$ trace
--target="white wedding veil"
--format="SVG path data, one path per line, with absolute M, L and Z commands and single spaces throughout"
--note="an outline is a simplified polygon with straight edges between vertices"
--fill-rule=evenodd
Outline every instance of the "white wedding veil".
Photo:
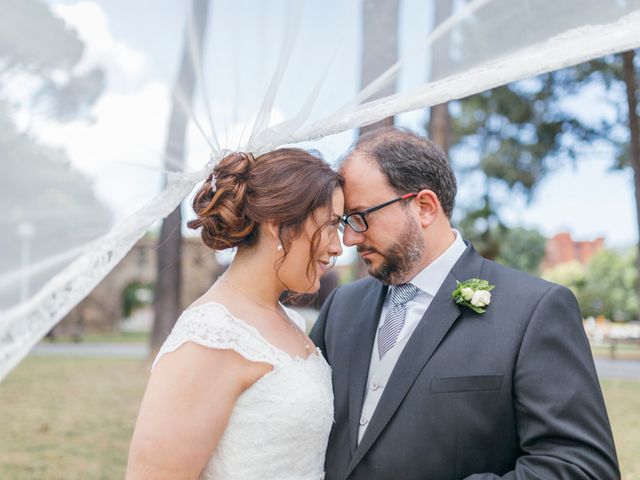
M 48 331 L 96 287 L 144 234 L 185 200 L 228 149 L 260 153 L 286 145 L 316 148 L 332 161 L 353 139 L 354 129 L 388 117 L 414 111 L 587 60 L 640 47 L 640 0 L 387 0 L 385 6 L 398 14 L 381 18 L 380 29 L 363 44 L 363 11 L 385 2 L 368 0 L 213 0 L 207 1 L 141 0 L 135 2 L 3 0 L 0 18 L 0 381 Z M 362 48 L 398 52 L 362 89 Z M 170 136 L 169 114 L 173 101 L 188 120 L 185 143 Z M 193 89 L 175 78 L 182 58 L 192 66 Z M 424 116 L 421 112 L 410 117 L 418 122 Z

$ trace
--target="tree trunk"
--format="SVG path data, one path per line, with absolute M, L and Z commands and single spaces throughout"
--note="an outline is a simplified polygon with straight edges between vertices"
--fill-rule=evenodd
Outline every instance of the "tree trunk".
M 431 107 L 428 131 L 429 138 L 442 149 L 447 157 L 448 158 L 451 141 L 451 120 L 448 108 L 448 102 Z
M 623 72 L 626 89 L 629 117 L 630 143 L 630 163 L 633 169 L 634 177 L 637 223 L 640 237 L 640 129 L 639 120 L 637 112 L 638 105 L 637 90 L 638 87 L 634 62 L 635 51 L 627 51 L 622 54 L 623 58 Z M 640 298 L 640 239 L 637 248 L 636 269 L 637 273 L 636 284 L 636 293 Z
M 428 127 L 428 135 L 430 139 L 440 147 L 448 158 L 452 135 L 452 127 L 451 120 L 448 108 L 448 103 L 431 106 Z M 450 36 L 447 32 L 443 37 L 434 44 L 435 48 L 431 49 L 431 81 L 442 78 L 446 73 L 447 68 L 449 64 L 449 40 Z M 439 0 L 435 2 L 434 10 L 434 28 L 452 15 L 452 0 Z
M 362 53 L 361 88 L 365 87 L 398 61 L 398 30 L 399 0 L 362 0 Z M 394 125 L 394 117 L 388 117 L 377 122 L 361 127 L 358 134 L 360 136 L 377 128 Z M 393 94 L 396 90 L 396 79 L 370 98 L 370 100 Z M 357 278 L 362 278 L 368 275 L 367 265 L 359 258 L 355 266 L 355 274 Z
M 181 230 L 182 218 L 180 204 L 162 223 L 160 236 L 157 249 L 157 272 L 153 306 L 154 310 L 154 320 L 151 338 L 151 355 L 155 354 L 172 328 L 182 309 L 181 299 L 181 253 L 182 239 Z M 184 154 L 188 117 L 174 96 L 172 104 L 165 150 L 164 165 L 166 170 L 182 169 L 184 162 Z M 195 73 L 189 50 L 188 32 L 186 33 L 179 72 L 174 89 L 179 92 L 186 102 L 191 103 L 195 85 Z M 193 20 L 194 34 L 198 45 L 202 47 L 208 11 L 208 0 L 193 0 Z
M 390 67 L 398 61 L 398 28 L 399 0 L 363 0 L 362 7 L 362 65 L 361 88 L 365 87 Z M 367 132 L 383 126 L 390 126 L 394 124 L 394 117 L 388 117 L 375 123 L 361 127 L 359 131 L 359 137 Z M 396 89 L 396 82 L 394 81 L 369 99 L 371 100 L 395 93 Z

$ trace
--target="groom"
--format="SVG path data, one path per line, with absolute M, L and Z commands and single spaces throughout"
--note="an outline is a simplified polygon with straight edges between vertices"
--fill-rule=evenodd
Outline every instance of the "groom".
M 568 289 L 485 260 L 450 225 L 457 183 L 443 153 L 430 141 L 404 129 L 386 128 L 364 135 L 341 163 L 346 204 L 344 244 L 355 245 L 371 276 L 335 290 L 327 300 L 310 335 L 332 366 L 335 401 L 335 419 L 326 454 L 326 480 L 566 479 L 614 480 L 620 478 L 612 434 L 577 302 Z M 485 280 L 493 289 L 473 295 L 474 290 L 488 290 L 465 282 L 455 301 L 452 295 L 459 284 L 471 279 Z

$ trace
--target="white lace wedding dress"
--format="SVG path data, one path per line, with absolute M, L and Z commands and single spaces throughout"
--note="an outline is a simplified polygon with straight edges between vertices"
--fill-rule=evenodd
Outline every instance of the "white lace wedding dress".
M 184 311 L 154 361 L 154 366 L 160 357 L 175 350 L 188 341 L 211 348 L 232 349 L 250 360 L 272 364 L 274 369 L 262 377 L 238 398 L 225 431 L 200 478 L 208 480 L 317 480 L 323 478 L 325 452 L 333 419 L 333 397 L 330 368 L 318 349 L 306 359 L 292 357 L 266 341 L 257 329 L 235 316 L 221 303 L 207 302 Z M 295 311 L 286 308 L 288 316 L 304 329 L 304 319 Z

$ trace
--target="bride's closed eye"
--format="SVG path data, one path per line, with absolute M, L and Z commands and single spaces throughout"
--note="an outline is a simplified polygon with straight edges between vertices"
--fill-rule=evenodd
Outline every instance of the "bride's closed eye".
M 331 219 L 326 222 L 324 228 L 334 230 L 337 232 L 339 227 L 341 223 L 341 217 L 340 217 L 336 215 Z

